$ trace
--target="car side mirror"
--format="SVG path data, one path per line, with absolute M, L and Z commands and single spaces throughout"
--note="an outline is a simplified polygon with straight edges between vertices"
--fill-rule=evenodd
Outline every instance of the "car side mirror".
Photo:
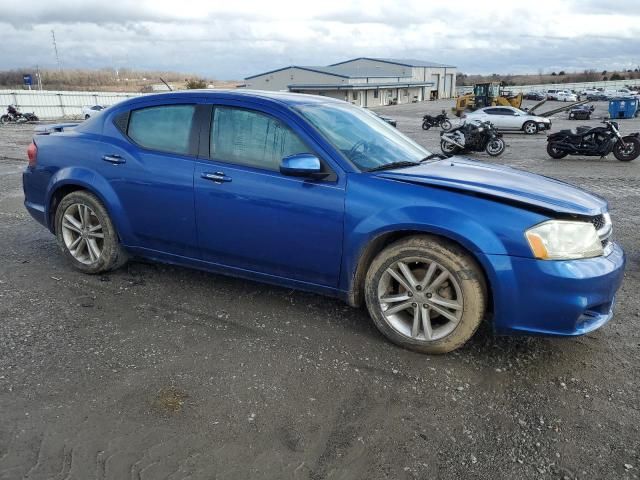
M 297 177 L 320 178 L 326 176 L 321 170 L 321 164 L 319 159 L 314 155 L 306 153 L 302 154 L 297 154 L 288 156 L 283 158 L 280 165 L 280 172 L 284 175 Z

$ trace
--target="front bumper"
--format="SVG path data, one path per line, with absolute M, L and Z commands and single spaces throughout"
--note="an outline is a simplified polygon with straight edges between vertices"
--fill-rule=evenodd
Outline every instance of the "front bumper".
M 622 282 L 625 264 L 625 255 L 620 246 L 614 243 L 610 255 L 596 258 L 565 261 L 547 261 L 502 255 L 487 255 L 484 260 L 489 262 L 492 272 L 490 279 L 494 302 L 494 327 L 497 334 L 530 334 L 568 336 L 583 335 L 600 327 L 612 319 L 616 293 Z
M 552 125 L 552 123 L 550 122 L 539 122 L 538 125 L 538 129 L 541 130 L 550 130 Z

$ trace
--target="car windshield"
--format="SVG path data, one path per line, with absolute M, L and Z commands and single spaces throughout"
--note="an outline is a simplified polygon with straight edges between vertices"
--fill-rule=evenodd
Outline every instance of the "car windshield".
M 373 114 L 361 108 L 346 104 L 320 104 L 295 107 L 317 130 L 353 164 L 359 169 L 364 171 L 383 168 L 387 165 L 402 163 L 410 164 L 419 162 L 429 156 L 431 153 Z

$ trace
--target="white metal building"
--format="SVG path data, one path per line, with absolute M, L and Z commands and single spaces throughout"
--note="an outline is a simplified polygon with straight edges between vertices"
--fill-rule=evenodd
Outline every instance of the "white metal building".
M 245 78 L 247 88 L 262 90 L 299 92 L 327 96 L 344 100 L 364 107 L 421 101 L 436 98 L 450 98 L 455 96 L 456 67 L 427 61 L 408 59 L 361 57 L 326 66 L 289 66 L 255 75 Z

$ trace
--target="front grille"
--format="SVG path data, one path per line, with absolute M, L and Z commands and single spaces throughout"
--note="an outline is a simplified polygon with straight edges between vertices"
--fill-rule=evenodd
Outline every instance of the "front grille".
M 596 229 L 603 248 L 605 248 L 611 244 L 610 238 L 612 234 L 612 225 L 609 214 L 605 213 L 597 216 L 591 217 L 590 220 Z
M 596 230 L 600 230 L 604 227 L 606 223 L 604 215 L 597 215 L 599 216 L 591 217 L 591 223 L 595 226 Z

